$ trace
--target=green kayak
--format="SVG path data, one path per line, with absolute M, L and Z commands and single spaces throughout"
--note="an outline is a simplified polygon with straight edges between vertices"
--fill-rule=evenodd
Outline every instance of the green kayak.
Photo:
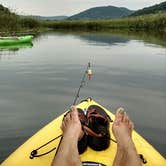
M 22 43 L 27 43 L 32 41 L 33 37 L 32 35 L 28 35 L 26 36 L 22 36 L 16 37 L 18 36 L 8 37 L 0 37 L 0 45 L 10 45 Z

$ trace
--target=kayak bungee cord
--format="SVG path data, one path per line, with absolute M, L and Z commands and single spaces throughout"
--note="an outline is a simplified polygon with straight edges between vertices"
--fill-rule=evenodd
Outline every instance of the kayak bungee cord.
M 53 148 L 49 151 L 39 155 L 37 155 L 38 152 L 37 151 L 43 147 L 47 145 L 57 139 L 63 136 L 61 135 L 63 134 L 60 135 L 55 138 L 54 138 L 48 142 L 36 149 L 32 151 L 30 155 L 30 159 L 33 159 L 35 157 L 40 157 L 44 155 L 48 154 L 56 149 L 56 147 Z
M 57 154 L 59 147 L 60 144 L 63 138 L 63 135 L 62 134 L 58 136 L 49 141 L 36 149 L 32 151 L 30 155 L 30 159 L 32 159 L 36 157 L 40 157 L 46 155 L 50 153 L 56 149 L 57 149 L 55 155 Z M 89 62 L 83 75 L 80 85 L 76 94 L 75 97 L 73 104 L 74 105 L 76 105 L 77 100 L 79 97 L 80 91 L 81 89 L 84 85 L 87 80 L 84 79 L 88 78 L 88 80 L 91 80 L 92 76 L 92 72 L 91 68 L 90 70 L 91 66 L 90 62 Z M 38 150 L 44 147 L 50 143 L 56 140 L 56 139 L 60 138 L 61 138 L 59 142 L 58 147 L 55 147 L 48 151 L 44 153 L 40 154 L 38 154 Z M 109 139 L 115 143 L 117 143 L 114 139 L 110 138 Z M 65 118 L 65 115 L 64 116 Z

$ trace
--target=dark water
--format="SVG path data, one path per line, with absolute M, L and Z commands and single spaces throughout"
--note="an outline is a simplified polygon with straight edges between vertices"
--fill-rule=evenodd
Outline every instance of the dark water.
M 50 32 L 38 36 L 33 42 L 33 46 L 25 46 L 21 48 L 1 49 L 0 54 L 0 161 L 2 161 L 14 150 L 28 138 L 46 124 L 60 114 L 71 105 L 74 99 L 74 94 L 78 87 L 86 65 L 90 61 L 93 67 L 93 80 L 89 82 L 85 88 L 81 90 L 81 99 L 90 96 L 106 107 L 114 112 L 117 107 L 122 106 L 126 108 L 127 112 L 134 121 L 136 130 L 143 136 L 164 156 L 166 156 L 166 128 L 165 130 L 166 122 L 166 48 L 163 39 L 159 42 L 155 37 L 149 38 L 139 38 L 139 36 L 129 36 L 116 34 L 102 33 L 66 33 Z

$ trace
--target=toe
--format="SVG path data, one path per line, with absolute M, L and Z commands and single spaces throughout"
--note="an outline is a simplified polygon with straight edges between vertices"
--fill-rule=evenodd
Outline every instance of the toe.
M 129 118 L 127 114 L 125 113 L 123 118 L 123 122 L 128 125 L 129 123 Z
M 73 120 L 79 120 L 77 108 L 74 106 L 71 107 L 72 113 L 71 111 L 71 116 Z
M 131 121 L 129 121 L 129 127 L 132 131 L 134 128 L 134 123 Z
M 121 107 L 117 109 L 115 116 L 115 121 L 122 121 L 123 120 L 124 112 L 124 108 Z
M 66 125 L 64 121 L 63 121 L 61 125 L 61 130 L 64 131 L 66 127 Z
M 64 120 L 65 123 L 69 122 L 71 118 L 71 112 L 69 112 L 66 116 Z

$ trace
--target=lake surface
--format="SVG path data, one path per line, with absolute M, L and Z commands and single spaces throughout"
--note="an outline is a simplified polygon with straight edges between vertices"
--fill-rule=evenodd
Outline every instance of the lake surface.
M 33 46 L 29 45 L 20 48 L 0 49 L 0 142 L 0 161 L 2 161 L 21 144 L 28 138 L 45 125 L 67 109 L 72 105 L 77 88 L 78 89 L 82 75 L 88 62 L 91 62 L 93 71 L 93 78 L 81 91 L 80 99 L 90 96 L 101 104 L 115 113 L 116 108 L 120 106 L 124 106 L 135 124 L 135 129 L 144 137 L 164 156 L 166 156 L 166 127 L 166 46 L 158 44 L 166 41 L 156 42 L 155 37 L 146 40 L 146 36 L 143 38 L 118 34 L 106 33 L 74 33 L 50 32 L 44 33 L 36 37 L 33 42 Z

